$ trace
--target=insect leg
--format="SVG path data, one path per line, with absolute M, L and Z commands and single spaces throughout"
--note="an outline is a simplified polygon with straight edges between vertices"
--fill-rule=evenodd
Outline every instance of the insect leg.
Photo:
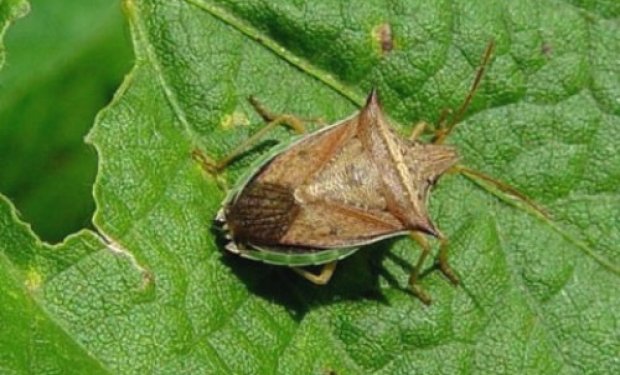
M 439 120 L 436 127 L 434 131 L 435 135 L 436 140 L 442 133 L 446 131 L 446 120 L 449 114 L 452 112 L 451 109 L 445 109 L 441 111 Z M 414 127 L 412 132 L 409 137 L 409 140 L 414 141 L 421 135 L 429 128 L 429 124 L 424 121 L 419 121 Z
M 414 141 L 416 141 L 419 136 L 423 134 L 426 128 L 428 127 L 428 123 L 427 123 L 423 121 L 417 123 L 414 127 L 412 132 L 409 137 L 409 140 Z
M 438 122 L 437 121 L 436 134 L 434 135 L 438 136 L 440 132 L 444 131 L 447 126 L 447 119 L 450 114 L 452 114 L 452 110 L 448 108 L 446 108 L 441 111 Z
M 336 269 L 337 261 L 332 261 L 324 265 L 321 271 L 318 275 L 312 273 L 302 268 L 296 267 L 292 268 L 295 272 L 307 280 L 315 284 L 320 285 L 324 285 L 328 283 Z
M 257 132 L 234 149 L 225 157 L 218 161 L 214 161 L 202 152 L 196 149 L 192 151 L 192 155 L 202 166 L 209 174 L 217 174 L 224 169 L 241 154 L 258 142 L 268 133 L 278 126 L 284 125 L 289 127 L 298 133 L 303 134 L 307 132 L 301 120 L 293 115 L 281 114 L 283 115 L 274 115 L 269 112 L 254 98 L 250 96 L 250 102 L 261 117 L 268 123 Z
M 248 100 L 255 110 L 268 124 L 268 126 L 273 123 L 277 123 L 277 125 L 284 125 L 289 127 L 299 134 L 303 134 L 308 133 L 303 124 L 303 120 L 293 115 L 285 114 L 274 114 L 265 108 L 254 96 L 250 96 Z
M 303 123 L 314 123 L 323 126 L 328 124 L 321 118 L 303 118 L 288 114 L 275 114 L 265 108 L 254 96 L 250 96 L 249 101 L 255 110 L 267 123 L 272 122 L 281 117 L 286 118 L 285 125 L 289 126 L 298 133 L 303 134 L 307 133 Z
M 412 291 L 424 304 L 428 305 L 431 303 L 431 299 L 422 289 L 418 284 L 419 276 L 425 260 L 430 253 L 430 245 L 427 240 L 425 236 L 421 233 L 412 231 L 409 236 L 421 246 L 422 252 L 419 257 L 417 263 L 415 267 L 412 271 L 409 278 L 409 284 Z
M 452 282 L 455 286 L 459 284 L 459 280 L 455 273 L 450 267 L 448 263 L 448 252 L 447 254 L 448 246 L 448 239 L 441 233 L 439 238 L 440 242 L 440 248 L 438 256 L 438 265 L 443 274 Z

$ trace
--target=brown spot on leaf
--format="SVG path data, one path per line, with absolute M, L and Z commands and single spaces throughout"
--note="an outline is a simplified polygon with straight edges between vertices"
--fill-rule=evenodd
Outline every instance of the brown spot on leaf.
M 546 57 L 551 57 L 551 55 L 553 51 L 553 49 L 550 43 L 547 42 L 543 42 L 541 46 L 541 53 Z
M 382 56 L 389 54 L 394 48 L 394 41 L 391 26 L 389 23 L 382 23 L 376 27 L 373 31 L 373 35 L 375 39 L 378 42 Z

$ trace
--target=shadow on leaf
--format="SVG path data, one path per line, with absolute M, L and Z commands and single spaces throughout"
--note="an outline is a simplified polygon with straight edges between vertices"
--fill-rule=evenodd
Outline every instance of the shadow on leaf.
M 244 283 L 251 293 L 264 299 L 284 306 L 295 320 L 301 320 L 308 311 L 319 306 L 334 304 L 344 301 L 370 300 L 385 304 L 389 304 L 380 288 L 379 281 L 380 276 L 386 279 L 389 285 L 395 289 L 411 294 L 410 290 L 399 283 L 394 276 L 382 267 L 382 262 L 388 255 L 393 245 L 395 240 L 386 240 L 376 244 L 362 248 L 351 256 L 339 262 L 335 274 L 327 285 L 316 285 L 306 281 L 287 267 L 277 266 L 243 258 L 221 249 L 221 261 Z M 217 240 L 218 248 L 224 249 L 226 241 L 219 228 L 215 224 L 212 230 Z M 410 269 L 411 265 L 402 260 L 405 269 Z M 313 272 L 321 267 L 306 267 Z

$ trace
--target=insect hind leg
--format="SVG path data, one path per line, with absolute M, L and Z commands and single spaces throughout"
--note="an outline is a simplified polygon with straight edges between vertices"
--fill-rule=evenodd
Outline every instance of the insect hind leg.
M 318 275 L 308 271 L 302 268 L 297 267 L 293 267 L 292 270 L 307 280 L 317 285 L 324 285 L 328 283 L 331 279 L 336 269 L 337 261 L 332 261 L 324 265 L 321 271 Z

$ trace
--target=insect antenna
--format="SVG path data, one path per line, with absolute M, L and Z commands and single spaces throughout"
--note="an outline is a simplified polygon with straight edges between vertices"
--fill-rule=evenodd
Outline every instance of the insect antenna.
M 438 144 L 442 144 L 460 121 L 465 113 L 473 98 L 481 82 L 495 49 L 495 42 L 493 39 L 489 41 L 472 85 L 465 99 L 452 118 L 449 126 L 445 126 L 444 122 L 447 117 L 447 112 L 443 111 L 441 115 L 441 120 L 438 125 L 433 143 Z M 469 177 L 477 181 L 482 181 L 492 185 L 496 188 L 509 194 L 516 198 L 531 208 L 544 218 L 550 218 L 550 214 L 525 195 L 509 185 L 483 173 L 466 167 L 462 165 L 454 165 L 450 171 L 454 173 L 459 173 Z
M 446 116 L 442 115 L 442 119 L 440 123 L 438 132 L 433 143 L 438 144 L 442 144 L 460 121 L 472 100 L 478 88 L 495 49 L 496 44 L 493 39 L 489 41 L 478 69 L 473 83 L 465 99 L 454 115 L 450 124 L 446 127 L 442 126 Z
M 513 196 L 534 210 L 540 215 L 546 219 L 551 219 L 550 213 L 540 206 L 534 201 L 516 189 L 509 185 L 485 174 L 481 172 L 461 165 L 453 166 L 452 172 L 456 172 L 471 178 L 475 181 L 480 180 L 490 184 L 494 187 Z

